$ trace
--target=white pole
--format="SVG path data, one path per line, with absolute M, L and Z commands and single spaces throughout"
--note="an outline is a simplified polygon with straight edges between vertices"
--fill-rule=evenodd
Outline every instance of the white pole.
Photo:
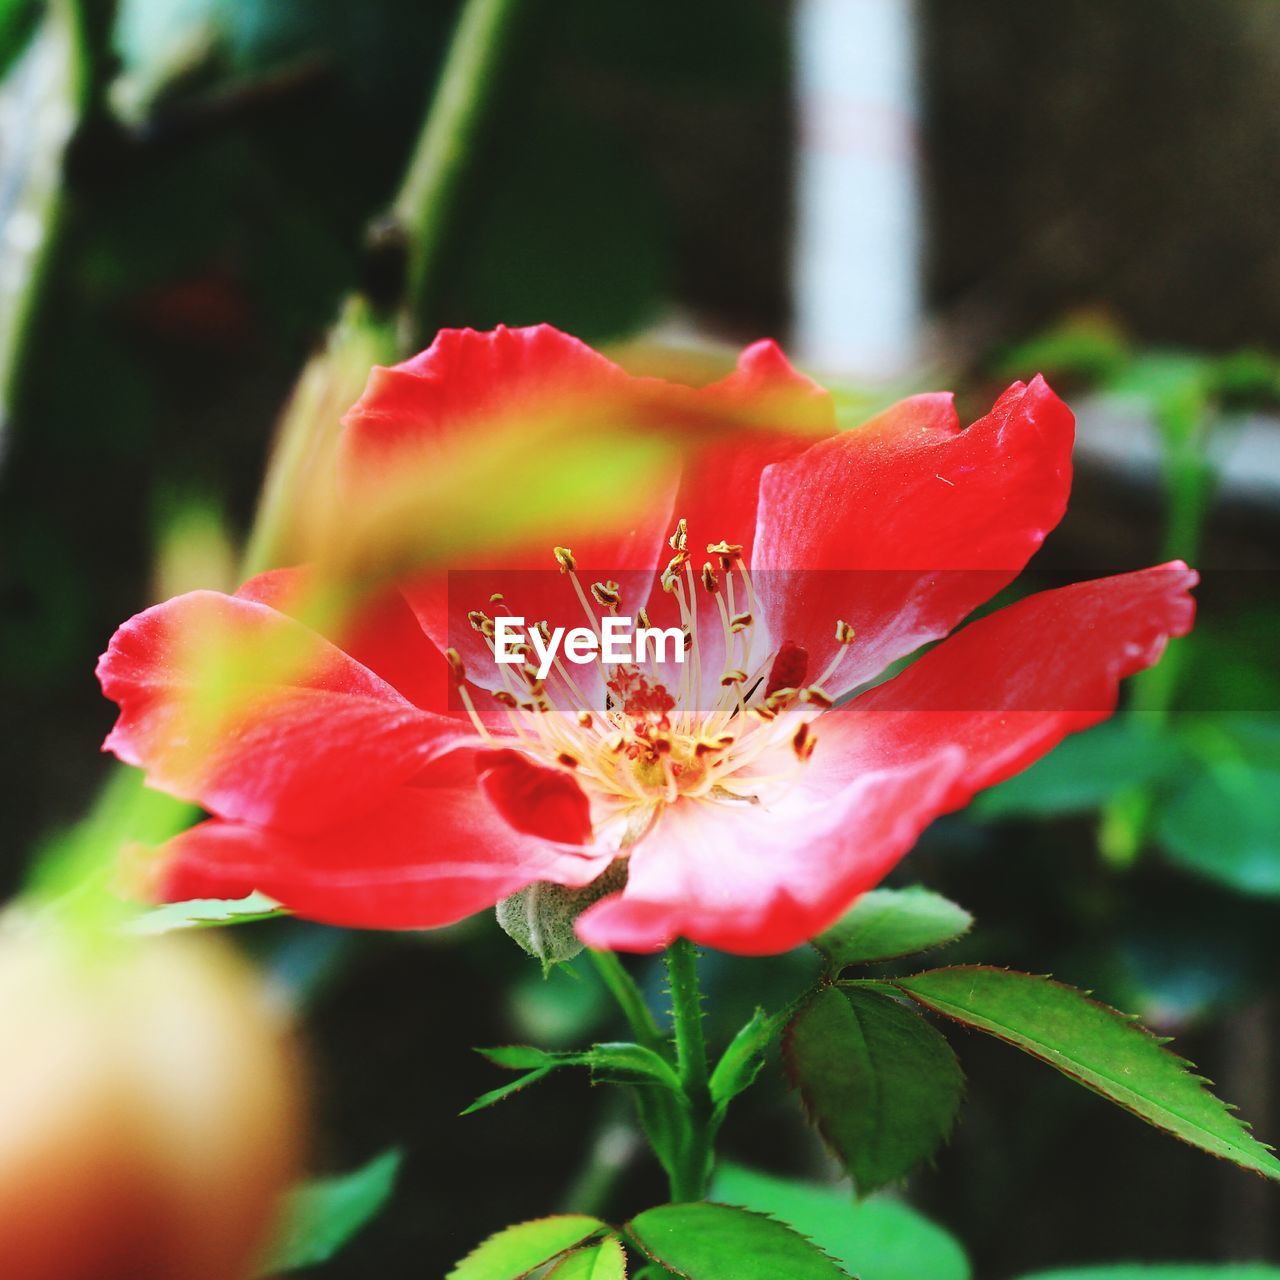
M 793 278 L 794 344 L 799 359 L 833 372 L 887 379 L 903 372 L 917 356 L 921 321 L 921 227 L 918 140 L 915 3 L 911 0 L 797 0 L 795 42 L 799 126 Z

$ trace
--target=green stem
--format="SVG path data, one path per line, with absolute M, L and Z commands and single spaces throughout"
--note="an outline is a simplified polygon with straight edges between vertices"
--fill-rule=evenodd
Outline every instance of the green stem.
M 669 1044 L 659 1027 L 636 982 L 614 952 L 589 950 L 588 955 L 608 990 L 620 1007 L 637 1042 L 666 1057 L 669 1053 Z
M 1202 424 L 1177 431 L 1167 422 L 1161 435 L 1167 440 L 1175 437 L 1180 442 L 1167 452 L 1165 471 L 1167 514 L 1162 546 L 1164 559 L 1180 558 L 1194 565 L 1199 555 L 1217 476 L 1216 471 L 1206 454 L 1207 429 Z M 1151 827 L 1155 797 L 1148 787 L 1133 787 L 1120 792 L 1106 804 L 1100 816 L 1097 839 L 1100 852 L 1107 863 L 1118 871 L 1131 867 L 1140 857 Z M 1170 718 L 1181 681 L 1185 642 L 1173 640 L 1160 663 L 1132 677 L 1128 715 L 1141 715 L 1149 726 L 1162 731 Z
M 709 1087 L 708 1061 L 703 1025 L 702 997 L 697 973 L 696 948 L 684 938 L 675 941 L 667 950 L 664 957 L 668 973 L 677 1068 L 688 1106 L 685 1135 L 674 1167 L 670 1172 L 671 1196 L 676 1203 L 704 1199 L 711 1166 L 713 1109 Z
M 387 318 L 359 294 L 346 298 L 324 348 L 305 366 L 281 420 L 245 557 L 244 570 L 248 576 L 300 556 L 295 529 L 301 495 L 316 492 L 317 477 L 331 464 L 340 418 L 365 385 L 371 364 L 392 362 L 414 347 L 417 326 L 440 252 L 447 213 L 462 174 L 469 147 L 491 84 L 503 33 L 518 0 L 467 0 L 451 43 L 440 78 L 391 211 L 391 223 L 405 238 L 406 278 L 402 302 L 405 316 L 397 336 Z
M 467 0 L 450 46 L 433 101 L 390 216 L 408 238 L 405 309 L 411 342 L 421 329 L 424 302 L 443 248 L 444 234 L 460 174 L 467 159 L 498 64 L 505 34 L 520 0 Z

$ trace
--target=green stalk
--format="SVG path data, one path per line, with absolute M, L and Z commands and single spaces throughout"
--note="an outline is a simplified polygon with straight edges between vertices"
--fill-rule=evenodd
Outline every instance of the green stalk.
M 1211 409 L 1205 403 L 1193 411 L 1197 417 L 1183 421 L 1165 418 L 1161 433 L 1165 449 L 1164 472 L 1167 512 L 1162 548 L 1164 560 L 1181 559 L 1194 566 L 1198 559 L 1218 473 L 1206 453 Z M 1098 847 L 1106 862 L 1118 870 L 1127 869 L 1138 860 L 1150 830 L 1155 797 L 1147 787 L 1134 787 L 1119 793 L 1103 807 L 1098 830 Z M 1163 731 L 1169 720 L 1181 681 L 1185 642 L 1174 640 L 1158 664 L 1132 677 L 1128 715 L 1141 715 L 1150 726 Z
M 305 366 L 281 420 L 243 565 L 246 577 L 295 559 L 298 496 L 314 490 L 314 477 L 332 460 L 341 414 L 358 398 L 373 364 L 391 362 L 414 349 L 449 213 L 463 174 L 471 143 L 492 85 L 504 34 L 519 0 L 467 0 L 447 53 L 441 77 L 389 215 L 390 225 L 404 242 L 405 272 L 398 329 L 372 301 L 356 294 L 345 299 L 323 349 Z
M 391 213 L 392 222 L 409 240 L 405 289 L 406 338 L 412 344 L 420 335 L 425 304 L 442 251 L 448 219 L 488 94 L 494 81 L 505 35 L 520 0 L 468 0 L 462 13 L 430 109 Z
M 676 940 L 666 951 L 665 956 L 672 1006 L 672 1016 L 677 1068 L 688 1106 L 684 1139 L 670 1176 L 672 1202 L 696 1201 L 705 1197 L 712 1160 L 712 1104 L 709 1086 L 708 1060 L 703 1025 L 702 997 L 697 972 L 695 946 L 685 938 Z

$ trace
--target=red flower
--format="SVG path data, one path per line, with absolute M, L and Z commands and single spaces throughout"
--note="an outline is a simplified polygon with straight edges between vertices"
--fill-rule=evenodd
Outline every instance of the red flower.
M 1015 577 L 1066 509 L 1074 420 L 1041 378 L 1009 388 L 986 417 L 961 431 L 948 394 L 913 396 L 855 430 L 838 433 L 828 395 L 792 370 L 772 342 L 747 348 L 730 378 L 698 391 L 630 377 L 580 343 L 548 328 L 442 333 L 430 350 L 394 369 L 378 369 L 346 422 L 343 463 L 349 500 L 414 449 L 447 450 L 491 419 L 566 395 L 680 422 L 692 445 L 683 472 L 628 500 L 622 531 L 566 528 L 550 545 L 468 562 L 465 575 L 424 575 L 387 593 L 338 635 L 324 638 L 288 616 L 302 571 L 269 572 L 230 596 L 198 591 L 144 612 L 120 628 L 98 668 L 105 692 L 122 707 L 106 748 L 146 770 L 151 784 L 199 802 L 214 816 L 171 842 L 161 889 L 168 898 L 266 893 L 306 917 L 366 927 L 422 927 L 449 924 L 539 880 L 584 886 L 623 855 L 629 880 L 579 918 L 578 933 L 591 946 L 650 951 L 680 936 L 741 954 L 779 952 L 819 932 L 895 865 L 925 825 L 1112 712 L 1120 679 L 1156 661 L 1169 638 L 1191 628 L 1194 573 L 1179 563 L 1046 591 L 971 623 L 884 684 L 833 705 L 923 644 L 940 638 Z M 552 671 L 544 685 L 526 675 L 504 689 L 484 611 L 507 607 L 558 624 L 634 611 L 647 600 L 655 624 L 679 618 L 694 636 L 686 664 L 652 669 Z M 290 637 L 307 655 L 300 675 L 255 691 L 234 716 L 204 735 L 181 712 L 195 674 L 184 637 Z M 512 459 L 511 492 L 476 495 L 495 510 L 521 499 L 519 459 Z M 449 707 L 449 646 L 463 701 Z M 732 437 L 705 427 L 732 418 Z

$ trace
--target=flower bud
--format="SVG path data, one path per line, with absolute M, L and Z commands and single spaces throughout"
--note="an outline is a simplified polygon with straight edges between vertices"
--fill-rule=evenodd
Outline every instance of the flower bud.
M 502 900 L 496 907 L 497 920 L 502 929 L 529 954 L 542 961 L 544 969 L 554 964 L 572 960 L 584 949 L 575 932 L 575 921 L 586 909 L 605 896 L 621 890 L 627 881 L 626 859 L 617 859 L 596 880 L 579 889 L 546 882 L 536 883 Z
M 0 1274 L 10 1280 L 242 1280 L 252 1274 L 274 1223 L 278 1196 L 291 1180 L 298 1155 L 301 1113 L 298 1063 L 252 972 L 230 952 L 208 938 L 187 937 L 77 945 L 59 935 L 0 935 L 0 1021 L 7 1030 L 0 1060 Z

